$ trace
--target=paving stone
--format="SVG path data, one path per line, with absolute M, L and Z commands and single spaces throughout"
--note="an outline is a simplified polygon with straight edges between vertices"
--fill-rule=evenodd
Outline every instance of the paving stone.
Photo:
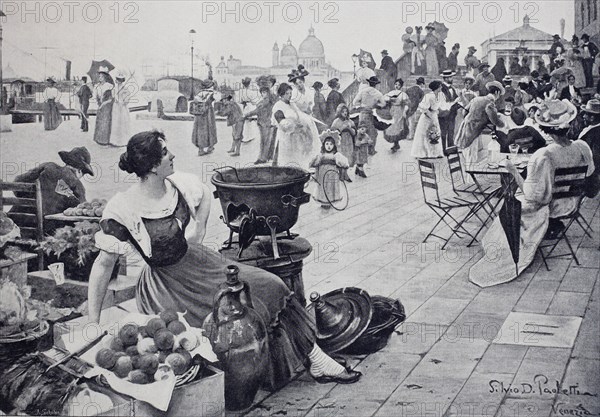
M 450 326 L 445 335 L 446 339 L 454 336 L 467 339 L 482 339 L 490 343 L 496 338 L 509 312 L 480 312 L 474 311 L 469 305 L 461 314 Z
M 591 317 L 585 317 L 582 322 L 578 335 L 576 339 L 573 351 L 572 356 L 576 358 L 600 359 L 600 339 L 598 335 L 598 321 L 590 318 Z
M 571 260 L 558 258 L 556 259 L 549 259 L 547 260 L 550 271 L 547 270 L 545 266 L 542 265 L 538 270 L 533 279 L 533 281 L 561 281 L 568 269 L 571 264 Z M 561 252 L 555 252 L 560 251 L 560 247 L 558 247 L 554 253 L 563 253 Z
M 505 400 L 497 412 L 495 417 L 548 417 L 551 413 L 553 404 L 553 400 L 543 399 L 536 397 L 522 399 L 510 398 Z
M 374 417 L 388 417 L 393 416 L 412 417 L 423 416 L 442 417 L 450 407 L 454 399 L 464 384 L 464 380 L 459 378 L 449 377 L 415 376 L 411 374 L 403 382 L 378 411 L 374 415 Z
M 501 297 L 494 293 L 489 293 L 484 290 L 477 295 L 469 305 L 469 310 L 477 312 L 487 312 L 503 314 L 510 312 L 520 299 L 521 295 L 520 291 L 510 293 Z
M 549 400 L 553 399 L 556 394 L 546 392 L 545 389 L 552 389 L 555 385 L 557 381 L 561 381 L 566 366 L 569 360 L 570 354 L 570 349 L 530 347 L 525 356 L 514 378 L 513 385 L 515 389 L 507 394 L 507 398 L 535 399 Z
M 330 412 L 331 416 L 368 416 L 374 414 L 385 402 L 392 393 L 403 381 L 421 359 L 419 355 L 400 354 L 381 351 L 370 356 L 361 363 L 361 368 L 365 374 L 358 383 L 350 385 L 337 385 L 322 399 L 316 405 L 308 414 L 308 416 L 321 417 L 324 411 Z
M 584 317 L 583 316 L 587 308 L 589 298 L 591 294 L 572 292 L 558 291 L 555 295 L 550 306 L 547 311 L 547 314 L 554 315 L 563 315 Z
M 448 299 L 434 296 L 430 298 L 413 313 L 407 319 L 413 322 L 444 325 L 446 326 L 450 325 L 468 304 L 470 300 L 458 299 Z
M 560 284 L 560 281 L 550 281 L 546 280 L 542 281 L 540 280 L 536 281 L 534 276 L 534 278 L 527 288 L 527 289 L 517 303 L 512 311 L 519 312 L 545 313 L 551 302 Z
M 597 248 L 581 248 L 575 252 L 579 261 L 580 265 L 573 264 L 574 267 L 589 268 L 600 268 L 600 253 Z
M 570 268 L 565 275 L 559 290 L 562 291 L 578 292 L 591 294 L 595 283 L 599 276 L 597 271 L 592 271 L 587 268 Z
M 505 395 L 505 391 L 501 388 L 510 386 L 515 374 L 505 373 L 484 373 L 474 372 L 465 384 L 446 412 L 444 417 L 467 417 L 484 415 L 493 416 L 500 406 Z
M 596 415 L 600 415 L 600 361 L 587 359 L 572 359 L 569 364 L 566 371 L 565 377 L 559 387 L 559 394 L 553 407 L 553 416 L 575 415 L 577 416 Z
M 500 373 L 515 374 L 520 366 L 523 359 L 529 347 L 516 345 L 491 344 L 485 352 L 475 369 L 476 372 L 481 373 Z
M 396 329 L 385 349 L 385 350 L 396 351 L 412 354 L 423 355 L 430 350 L 433 345 L 443 336 L 448 327 L 440 325 L 409 322 L 404 322 Z
M 423 358 L 423 359 L 415 368 L 410 376 L 425 376 L 438 377 L 442 379 L 447 378 L 456 378 L 466 380 L 469 376 L 482 357 L 489 344 L 482 340 L 471 340 L 463 339 L 449 340 L 442 337 Z

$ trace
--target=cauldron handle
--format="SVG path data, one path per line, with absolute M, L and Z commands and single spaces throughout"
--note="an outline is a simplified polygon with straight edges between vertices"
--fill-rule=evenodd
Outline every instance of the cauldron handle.
M 291 206 L 296 208 L 297 207 L 310 201 L 310 194 L 308 193 L 304 193 L 303 195 L 299 197 L 295 197 L 291 195 L 287 194 L 281 197 L 281 202 L 285 208 Z
M 238 172 L 236 168 L 232 166 L 224 166 L 220 168 L 215 168 L 213 171 L 217 173 L 221 176 L 221 179 L 224 183 L 225 181 L 225 180 L 222 174 L 219 170 L 227 168 L 231 168 L 234 172 L 238 182 L 242 182 L 241 181 L 239 177 Z

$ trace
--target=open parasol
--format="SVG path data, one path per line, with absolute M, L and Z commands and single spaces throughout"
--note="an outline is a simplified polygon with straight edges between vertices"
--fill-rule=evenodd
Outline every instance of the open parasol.
M 116 67 L 107 60 L 105 60 L 97 61 L 93 60 L 90 68 L 87 73 L 93 83 L 97 83 L 98 81 L 98 69 L 101 67 L 107 67 L 109 71 L 111 71 Z
M 435 21 L 431 24 L 434 26 L 435 30 L 435 34 L 439 39 L 443 41 L 447 38 L 449 29 L 448 29 L 444 23 L 440 23 L 436 21 Z
M 368 67 L 373 70 L 376 68 L 376 63 L 374 59 L 372 54 L 370 52 L 360 49 L 359 58 L 359 60 L 362 64 L 363 60 L 368 62 Z

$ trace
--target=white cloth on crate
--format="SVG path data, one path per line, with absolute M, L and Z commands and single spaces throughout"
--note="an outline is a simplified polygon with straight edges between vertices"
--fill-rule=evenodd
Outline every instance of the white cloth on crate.
M 568 214 L 578 205 L 578 199 L 563 199 L 556 201 L 551 200 L 554 189 L 554 177 L 556 168 L 564 168 L 588 165 L 587 175 L 591 175 L 594 170 L 594 165 L 591 150 L 585 141 L 574 141 L 568 146 L 564 147 L 555 143 L 540 149 L 534 153 L 529 161 L 527 171 L 527 178 L 524 183 L 522 192 L 517 193 L 516 197 L 521 203 L 519 260 L 516 267 L 506 235 L 498 217 L 494 221 L 482 240 L 484 255 L 469 271 L 469 280 L 480 287 L 487 287 L 511 281 L 524 271 L 532 262 L 538 247 L 546 232 L 550 218 Z

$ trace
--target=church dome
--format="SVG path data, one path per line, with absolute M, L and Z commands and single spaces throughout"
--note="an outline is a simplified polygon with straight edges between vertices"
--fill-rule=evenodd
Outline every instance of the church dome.
M 298 55 L 296 48 L 292 45 L 291 41 L 288 37 L 288 39 L 287 43 L 283 46 L 280 53 L 282 58 L 285 57 L 297 57 Z
M 299 49 L 299 56 L 303 58 L 309 58 L 324 57 L 324 48 L 322 43 L 314 34 L 314 29 L 311 27 L 309 30 L 309 34 L 305 40 L 300 44 Z

